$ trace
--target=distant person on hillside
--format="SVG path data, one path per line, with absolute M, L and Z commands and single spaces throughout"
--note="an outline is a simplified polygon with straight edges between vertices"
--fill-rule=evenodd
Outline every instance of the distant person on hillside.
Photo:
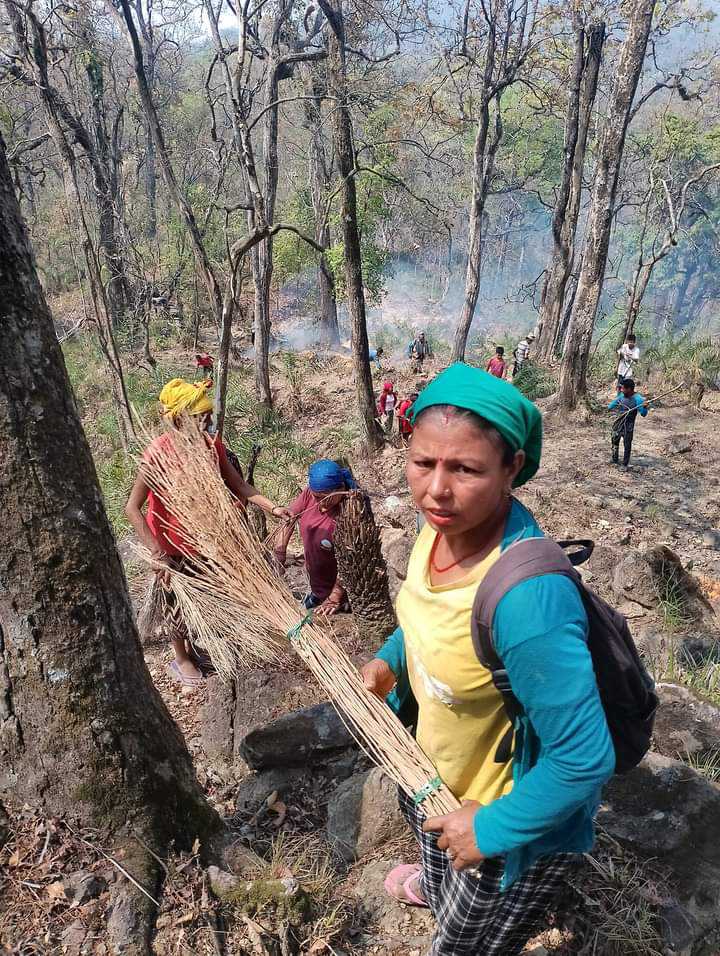
M 398 396 L 394 389 L 394 383 L 391 381 L 384 382 L 382 391 L 378 400 L 377 408 L 380 415 L 383 416 L 383 422 L 386 433 L 391 435 L 394 418 L 394 413 L 398 400 Z
M 338 570 L 334 547 L 334 535 L 337 517 L 344 492 L 358 487 L 349 470 L 330 460 L 324 459 L 315 462 L 309 467 L 307 488 L 288 506 L 294 520 L 282 529 L 274 549 L 275 557 L 282 568 L 287 562 L 287 548 L 297 523 L 299 528 L 310 589 L 304 600 L 306 609 L 318 609 L 321 614 L 330 616 L 340 611 L 349 610 L 347 595 L 338 577 Z
M 384 349 L 380 347 L 376 349 L 369 349 L 368 356 L 369 354 L 369 361 L 376 364 L 379 370 L 381 370 L 381 359 L 384 353 Z
M 421 331 L 411 343 L 408 348 L 408 356 L 413 363 L 415 375 L 423 372 L 423 365 L 426 359 L 432 358 L 432 351 L 424 331 Z
M 507 367 L 507 364 L 504 359 L 504 348 L 501 346 L 497 346 L 495 351 L 496 353 L 489 361 L 485 369 L 492 375 L 498 378 L 504 379 Z
M 620 392 L 625 379 L 632 379 L 633 375 L 634 363 L 640 360 L 640 351 L 636 344 L 636 336 L 633 334 L 629 334 L 625 342 L 617 351 L 619 361 L 617 369 L 617 390 Z
M 534 333 L 530 332 L 520 341 L 513 352 L 514 361 L 513 370 L 513 378 L 517 375 L 528 358 L 530 350 L 535 338 Z
M 195 376 L 196 380 L 199 374 L 204 379 L 212 380 L 214 368 L 214 361 L 212 356 L 207 353 L 197 353 L 195 356 L 195 365 L 196 367 Z
M 192 572 L 193 560 L 188 556 L 189 548 L 180 523 L 151 488 L 142 462 L 152 462 L 154 456 L 172 447 L 174 430 L 180 426 L 183 416 L 190 416 L 200 430 L 205 433 L 207 442 L 216 452 L 218 468 L 227 487 L 242 505 L 251 500 L 269 514 L 279 517 L 291 517 L 288 510 L 276 506 L 241 477 L 228 461 L 225 446 L 218 438 L 213 438 L 206 432 L 211 422 L 213 407 L 205 382 L 193 383 L 174 378 L 164 386 L 159 397 L 168 430 L 154 438 L 143 454 L 139 470 L 125 509 L 126 514 L 139 540 L 149 551 L 155 567 L 164 627 L 173 646 L 175 657 L 169 668 L 170 677 L 186 686 L 196 686 L 204 679 L 199 664 L 205 662 L 193 647 L 173 592 L 170 570 Z M 142 513 L 147 502 L 147 512 Z
M 630 378 L 624 378 L 620 394 L 607 406 L 611 410 L 617 410 L 618 413 L 613 423 L 611 440 L 612 446 L 612 463 L 619 464 L 619 447 L 621 439 L 623 440 L 623 466 L 627 468 L 630 460 L 635 423 L 638 411 L 642 417 L 646 417 L 648 413 L 648 408 L 642 396 L 635 392 L 635 382 Z
M 398 422 L 400 435 L 403 441 L 407 444 L 409 441 L 413 431 L 413 427 L 411 419 L 411 413 L 412 407 L 418 396 L 418 392 L 413 392 L 410 396 L 402 401 L 398 408 Z

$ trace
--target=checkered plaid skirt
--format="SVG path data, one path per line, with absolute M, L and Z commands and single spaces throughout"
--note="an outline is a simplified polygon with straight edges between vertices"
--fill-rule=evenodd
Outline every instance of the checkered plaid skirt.
M 437 925 L 428 956 L 514 956 L 521 953 L 528 940 L 540 930 L 547 911 L 563 886 L 571 869 L 579 858 L 573 854 L 556 854 L 542 857 L 517 881 L 505 892 L 499 891 L 504 865 L 502 858 L 486 859 L 474 874 L 455 871 L 445 853 L 437 847 L 437 835 L 422 833 L 423 814 L 404 793 L 400 792 L 400 808 L 414 832 L 420 846 L 423 866 L 421 886 Z

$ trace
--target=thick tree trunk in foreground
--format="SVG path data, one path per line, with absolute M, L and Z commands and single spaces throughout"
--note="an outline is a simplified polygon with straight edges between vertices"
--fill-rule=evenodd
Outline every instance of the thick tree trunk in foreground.
M 582 179 L 593 108 L 597 91 L 598 78 L 605 35 L 605 23 L 593 23 L 588 31 L 578 23 L 575 28 L 576 38 L 575 54 L 570 80 L 570 87 L 565 132 L 563 173 L 555 204 L 552 223 L 553 253 L 542 293 L 536 355 L 538 361 L 548 361 L 552 356 L 557 343 L 562 320 L 567 283 L 572 270 L 574 248 L 582 191 Z
M 621 162 L 636 89 L 643 65 L 656 0 L 637 0 L 632 6 L 627 30 L 610 99 L 600 144 L 591 206 L 583 255 L 583 261 L 560 372 L 557 407 L 562 410 L 573 410 L 587 389 L 587 369 L 596 314 L 603 286 Z
M 161 857 L 172 841 L 188 848 L 197 836 L 205 847 L 221 825 L 197 783 L 185 743 L 153 685 L 143 661 L 124 576 L 98 486 L 93 461 L 78 418 L 51 317 L 42 294 L 0 138 L 0 461 L 0 500 L 3 518 L 0 528 L 0 796 L 42 807 L 44 811 L 102 831 L 98 839 L 109 853 L 123 849 L 123 865 L 155 896 L 160 880 L 157 863 L 138 843 L 135 832 Z M 150 901 L 120 878 L 107 936 L 113 952 L 147 953 Z
M 345 71 L 343 14 L 340 2 L 335 10 L 326 0 L 319 0 L 319 4 L 331 27 L 328 68 L 330 91 L 336 98 L 334 113 L 334 130 L 338 167 L 342 182 L 342 199 L 341 214 L 344 248 L 346 292 L 351 322 L 351 343 L 358 409 L 363 439 L 370 448 L 379 448 L 383 443 L 383 436 L 377 420 L 370 364 L 362 270 L 362 260 L 357 215 L 357 200 L 354 174 L 355 168 L 355 153 Z

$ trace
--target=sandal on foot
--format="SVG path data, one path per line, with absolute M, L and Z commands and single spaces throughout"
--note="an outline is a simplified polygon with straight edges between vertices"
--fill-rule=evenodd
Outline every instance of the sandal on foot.
M 418 879 L 422 872 L 422 867 L 418 865 L 402 864 L 397 866 L 388 873 L 384 882 L 384 887 L 389 896 L 402 903 L 416 907 L 429 908 L 429 904 L 412 889 L 412 884 Z
M 185 687 L 198 687 L 203 683 L 204 679 L 202 675 L 196 677 L 183 674 L 176 660 L 174 660 L 168 665 L 167 670 L 170 676 L 175 682 L 180 684 Z

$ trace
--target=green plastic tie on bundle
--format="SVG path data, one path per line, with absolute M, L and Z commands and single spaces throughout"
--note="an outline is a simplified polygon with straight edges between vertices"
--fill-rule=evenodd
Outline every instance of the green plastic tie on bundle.
M 313 619 L 313 612 L 311 610 L 295 625 L 287 632 L 287 636 L 290 641 L 295 641 L 299 639 L 302 629 L 307 623 L 311 623 Z
M 434 792 L 440 789 L 442 785 L 442 781 L 440 777 L 436 776 L 417 791 L 413 796 L 413 801 L 416 806 L 419 805 Z

